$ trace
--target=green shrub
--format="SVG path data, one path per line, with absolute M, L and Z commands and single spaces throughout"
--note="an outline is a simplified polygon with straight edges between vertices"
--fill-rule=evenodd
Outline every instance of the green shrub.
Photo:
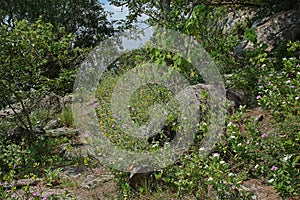
M 67 127 L 73 127 L 74 125 L 74 120 L 72 112 L 72 109 L 70 107 L 66 107 L 64 108 L 63 108 L 61 112 L 58 117 L 59 117 L 62 123 Z
M 62 79 L 67 80 L 66 85 L 70 82 L 74 73 L 78 57 L 82 51 L 80 48 L 73 48 L 72 44 L 74 37 L 72 34 L 66 35 L 63 29 L 60 29 L 59 34 L 54 33 L 52 24 L 44 23 L 40 20 L 30 24 L 27 20 L 16 21 L 13 28 L 3 25 L 0 26 L 0 44 L 1 48 L 0 63 L 1 69 L 0 74 L 1 78 L 0 83 L 0 89 L 2 94 L 0 98 L 0 109 L 8 105 L 12 106 L 18 103 L 21 107 L 21 113 L 18 114 L 16 119 L 20 126 L 24 127 L 30 133 L 28 138 L 33 141 L 35 136 L 33 130 L 33 126 L 30 115 L 35 105 L 35 100 L 52 89 L 59 89 L 54 85 Z M 71 70 L 67 73 L 63 70 Z M 71 88 L 64 88 L 67 90 Z
M 300 97 L 300 62 L 299 58 L 295 55 L 287 58 L 282 58 L 282 66 L 270 66 L 264 65 L 261 76 L 259 82 L 258 96 L 256 98 L 258 99 L 259 105 L 266 109 L 271 110 L 273 114 L 277 117 L 283 117 L 290 114 L 296 115 L 300 115 L 300 105 L 299 101 Z M 287 52 L 297 54 L 300 50 L 300 41 L 294 42 L 289 42 L 287 48 Z

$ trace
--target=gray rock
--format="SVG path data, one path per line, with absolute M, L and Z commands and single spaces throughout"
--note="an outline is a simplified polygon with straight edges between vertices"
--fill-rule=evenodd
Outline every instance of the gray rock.
M 42 135 L 40 134 L 45 134 L 46 133 L 45 129 L 40 126 L 35 126 L 33 129 L 34 133 L 37 134 Z
M 53 110 L 54 113 L 58 113 L 60 112 L 62 108 L 61 103 L 61 97 L 52 92 L 51 93 L 42 98 L 38 101 L 37 100 L 35 108 L 39 109 L 40 108 L 45 109 L 49 109 Z
M 12 117 L 12 116 L 16 114 L 20 114 L 22 112 L 22 108 L 21 103 L 14 103 L 16 104 L 11 104 L 10 106 L 8 105 L 4 108 L 0 110 L 0 118 Z M 23 102 L 25 106 L 28 104 L 28 100 L 24 100 Z
M 0 118 L 5 118 L 15 115 L 13 114 L 17 114 L 21 113 L 21 109 L 17 108 L 13 110 L 14 109 L 9 108 L 5 108 L 5 109 L 0 110 Z
M 55 129 L 60 128 L 64 125 L 63 124 L 59 119 L 55 119 L 51 120 L 45 125 L 44 129 L 47 130 Z
M 234 109 L 240 108 L 239 107 L 239 106 L 244 104 L 246 103 L 245 100 L 245 94 L 241 91 L 237 91 L 230 89 L 226 89 L 226 98 L 229 102 L 230 103 L 229 110 L 230 111 Z
M 62 106 L 65 107 L 71 107 L 73 103 L 77 103 L 84 102 L 82 101 L 84 100 L 79 97 L 77 97 L 73 94 L 69 94 L 65 96 L 62 98 Z
M 201 93 L 204 91 L 208 91 L 213 93 L 209 95 L 211 95 L 214 96 L 220 92 L 223 92 L 223 90 L 219 88 L 219 90 L 216 86 L 203 84 L 199 84 L 195 85 L 192 85 L 185 89 L 190 90 L 192 90 L 195 95 L 196 93 L 197 99 L 198 97 L 197 101 L 198 101 L 200 105 L 204 103 L 206 105 L 208 105 L 213 102 L 211 102 L 210 98 L 206 99 L 201 98 Z M 227 89 L 225 90 L 226 94 L 226 99 L 229 103 L 229 107 L 227 107 L 227 111 L 230 111 L 240 107 L 238 106 L 245 104 L 246 102 L 244 93 L 241 91 L 236 91 L 232 89 Z M 222 95 L 219 96 L 222 97 Z M 190 93 L 192 92 L 187 92 Z
M 71 95 L 67 95 L 62 98 L 62 103 L 63 107 L 70 107 L 72 104 L 74 100 L 72 99 L 74 99 L 74 95 L 70 94 Z
M 6 142 L 10 142 L 16 144 L 20 144 L 23 138 L 29 137 L 30 131 L 25 128 L 21 126 L 19 126 L 14 128 L 11 130 L 6 131 L 8 132 L 2 133 L 4 137 Z M 34 135 L 38 135 L 45 134 L 45 130 L 40 126 L 34 126 L 33 129 Z
M 245 56 L 247 50 L 253 50 L 254 48 L 254 44 L 251 42 L 247 40 L 244 40 L 242 41 L 235 47 L 234 52 L 234 57 L 237 58 Z
M 245 27 L 250 20 L 254 18 L 257 12 L 257 10 L 255 9 L 233 9 L 225 15 L 219 23 L 220 28 L 221 27 L 223 35 L 224 34 L 240 34 L 238 30 L 238 26 Z
M 63 144 L 58 147 L 58 152 L 60 155 L 64 155 L 65 157 L 69 159 L 70 158 L 78 157 L 83 155 L 87 155 L 87 151 L 85 147 L 84 149 L 84 144 L 82 143 L 73 143 L 71 144 Z
M 107 176 L 98 177 L 94 175 L 90 174 L 92 175 L 87 175 L 86 179 L 83 183 L 82 181 L 80 185 L 82 188 L 90 189 L 93 189 L 97 187 L 98 185 L 99 187 L 99 184 L 107 182 L 113 179 L 114 176 L 112 175 L 105 175 Z
M 291 40 L 293 41 L 299 39 L 300 35 L 300 10 L 290 10 L 288 11 L 284 11 L 264 18 L 253 23 L 252 28 L 256 28 L 257 42 L 259 43 L 263 43 L 267 45 L 267 51 L 270 51 L 276 47 L 280 41 Z M 234 53 L 235 57 L 239 57 L 245 55 L 246 50 L 251 50 L 255 47 L 253 43 L 245 39 L 235 48 Z
M 4 132 L 5 141 L 14 143 L 15 144 L 20 144 L 23 138 L 27 135 L 28 135 L 29 131 L 24 128 L 20 126 L 19 126 L 15 128 L 14 128 L 11 130 L 10 130 L 5 133 Z
M 128 179 L 129 184 L 131 187 L 136 189 L 137 187 L 141 186 L 149 181 L 150 178 L 153 173 L 153 171 L 148 171 L 153 169 L 153 166 L 147 165 L 139 165 L 132 168 L 130 176 Z
M 114 178 L 114 175 L 110 173 L 104 174 L 101 173 L 101 175 L 97 174 L 98 173 L 89 174 L 86 168 L 82 167 L 74 167 L 68 166 L 64 168 L 63 167 L 61 176 L 66 179 L 73 179 L 80 180 L 79 185 L 78 185 L 80 188 L 93 189 L 100 185 L 102 183 L 108 182 Z
M 27 179 L 23 179 L 15 180 L 13 183 L 5 181 L 6 182 L 0 183 L 0 185 L 7 189 L 10 189 L 14 187 L 18 189 L 20 189 L 24 186 L 33 186 L 39 184 L 37 183 L 42 181 L 42 179 L 41 178 L 37 178 L 33 179 L 34 178 L 31 178 Z
M 79 132 L 77 129 L 70 128 L 64 127 L 59 128 L 50 130 L 46 130 L 46 136 L 51 137 L 65 137 L 65 136 L 69 137 L 73 137 L 78 136 Z
M 273 49 L 279 41 L 286 40 L 294 40 L 298 38 L 299 40 L 300 32 L 300 10 L 290 10 L 288 11 L 280 12 L 256 22 L 253 25 L 254 28 L 256 28 L 257 38 L 258 42 L 260 42 L 264 43 L 268 45 L 268 49 L 269 51 Z

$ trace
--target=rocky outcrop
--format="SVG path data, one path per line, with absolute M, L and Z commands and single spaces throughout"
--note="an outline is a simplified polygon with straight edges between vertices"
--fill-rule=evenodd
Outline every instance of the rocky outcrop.
M 4 118 L 13 116 L 13 115 L 21 113 L 21 109 L 19 108 L 13 108 L 7 107 L 7 108 L 0 110 L 0 118 Z
M 234 111 L 234 110 L 239 108 L 240 105 L 242 105 L 246 104 L 246 101 L 244 92 L 240 91 L 238 91 L 230 89 L 226 89 L 226 98 L 229 102 L 229 106 L 228 110 L 229 112 Z
M 35 135 L 39 134 L 43 134 L 50 137 L 56 137 L 71 136 L 78 135 L 78 131 L 74 129 L 70 128 L 63 127 L 63 123 L 59 118 L 55 119 L 57 114 L 61 112 L 63 108 L 67 106 L 71 106 L 73 99 L 72 101 L 73 96 L 71 95 L 66 96 L 63 98 L 59 96 L 52 92 L 35 100 L 34 101 L 34 105 L 32 108 L 29 103 L 29 100 L 25 100 L 23 103 L 26 107 L 31 113 L 31 114 L 39 110 L 45 110 L 49 111 L 50 116 L 49 116 L 47 124 L 43 127 L 37 126 L 32 128 Z M 13 127 L 0 133 L 4 137 L 4 141 L 13 143 L 18 144 L 22 141 L 22 139 L 29 135 L 29 130 L 23 126 L 16 126 L 18 127 Z M 0 118 L 5 119 L 10 119 L 15 117 L 23 112 L 22 108 L 21 103 L 15 103 L 0 110 Z M 44 118 L 40 120 L 45 120 Z
M 227 108 L 227 111 L 233 110 L 246 103 L 244 93 L 240 91 L 236 91 L 232 89 L 227 89 L 225 90 L 226 100 L 227 100 L 229 104 Z M 214 87 L 216 86 L 210 85 L 203 84 L 199 84 L 195 85 L 192 85 L 187 88 L 193 90 L 193 93 L 197 95 L 195 96 L 201 96 L 202 91 L 208 91 L 212 92 L 212 91 L 216 92 L 217 88 Z M 203 99 L 198 99 L 201 105 L 203 103 Z M 209 101 L 205 103 L 210 103 Z M 219 91 L 222 92 L 222 90 Z
M 254 16 L 256 15 L 257 11 L 256 9 L 239 9 L 237 10 L 233 10 L 228 12 L 222 19 L 219 23 L 220 28 L 221 27 L 223 35 L 224 34 L 236 34 L 241 35 L 244 33 L 239 31 L 241 27 L 246 27 L 247 25 Z
M 9 143 L 20 144 L 22 141 L 24 139 L 30 135 L 30 131 L 21 126 L 18 126 L 10 130 L 8 130 L 0 134 L 0 137 L 3 137 L 5 142 Z M 38 135 L 45 134 L 45 130 L 41 127 L 39 126 L 35 126 L 34 128 L 33 126 L 33 131 L 34 135 Z
M 49 137 L 74 137 L 79 135 L 79 131 L 76 129 L 64 127 L 59 128 L 50 130 L 46 130 L 45 135 Z
M 19 144 L 21 143 L 23 138 L 27 135 L 29 134 L 27 130 L 25 128 L 21 127 L 17 127 L 11 130 L 7 130 L 9 131 L 2 133 L 2 137 L 6 138 L 5 139 L 4 141 L 10 143 L 10 142 L 12 143 Z
M 63 126 L 63 122 L 59 119 L 53 119 L 48 122 L 47 123 L 44 128 L 46 130 L 48 130 L 60 128 Z
M 45 96 L 39 101 L 35 103 L 35 108 L 39 109 L 40 108 L 45 109 L 49 109 L 53 110 L 54 113 L 58 113 L 60 112 L 62 108 L 61 103 L 61 97 L 52 92 L 51 93 Z
M 231 89 L 224 90 L 217 87 L 213 85 L 203 84 L 198 84 L 189 86 L 183 90 L 181 96 L 187 99 L 186 106 L 193 105 L 190 109 L 197 109 L 190 113 L 197 113 L 197 116 L 189 116 L 192 117 L 196 117 L 195 122 L 203 121 L 207 120 L 205 115 L 209 115 L 213 113 L 223 115 L 222 111 L 226 111 L 224 106 L 228 105 L 227 109 L 231 114 L 237 108 L 245 103 L 244 96 L 242 92 L 235 91 Z M 130 176 L 128 180 L 131 187 L 135 188 L 150 180 L 152 174 L 151 169 L 156 169 L 155 167 L 146 164 L 142 165 L 138 165 L 132 167 Z M 172 125 L 166 129 L 165 130 L 165 126 L 161 126 L 161 130 L 159 130 L 157 134 L 150 134 L 153 135 L 147 139 L 150 144 L 159 143 L 160 146 L 164 146 L 166 141 L 172 141 L 177 132 L 173 130 L 173 126 L 177 122 L 172 122 Z M 156 133 L 154 128 L 150 128 L 150 131 Z M 208 92 L 207 96 L 203 93 Z M 219 101 L 225 101 L 223 103 Z M 159 169 L 159 167 L 156 168 Z
M 267 45 L 267 50 L 270 51 L 276 47 L 280 41 L 290 40 L 294 41 L 295 40 L 300 39 L 300 10 L 290 10 L 288 11 L 284 11 L 264 18 L 257 21 L 253 23 L 252 28 L 255 28 L 257 37 L 257 43 L 263 43 Z M 235 57 L 239 57 L 244 55 L 247 50 L 251 50 L 255 47 L 253 43 L 245 39 L 235 48 L 234 53 Z
M 131 173 L 128 179 L 129 184 L 131 187 L 136 189 L 137 187 L 141 186 L 146 183 L 152 180 L 149 180 L 152 178 L 153 172 L 143 173 L 148 170 L 146 169 L 149 168 L 153 168 L 151 165 L 150 167 L 146 165 L 140 165 L 142 166 L 137 166 L 132 169 L 131 172 Z
M 31 112 L 34 110 L 41 109 L 45 109 L 52 110 L 54 114 L 55 113 L 59 113 L 61 111 L 62 107 L 61 101 L 61 97 L 52 92 L 49 94 L 41 97 L 34 100 L 35 101 L 30 101 L 27 99 L 22 102 L 24 106 L 27 111 Z M 20 113 L 24 112 L 23 108 L 20 103 L 16 103 L 14 104 L 8 105 L 4 108 L 0 110 L 0 118 L 10 118 L 17 114 L 22 114 Z

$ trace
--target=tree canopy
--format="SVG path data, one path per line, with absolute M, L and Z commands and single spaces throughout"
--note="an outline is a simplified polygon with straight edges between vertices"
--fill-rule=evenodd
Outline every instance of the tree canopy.
M 32 23 L 41 17 L 44 22 L 53 24 L 54 31 L 58 33 L 58 29 L 64 26 L 66 33 L 73 33 L 76 36 L 75 45 L 82 47 L 89 47 L 95 45 L 104 38 L 114 33 L 112 24 L 108 21 L 107 16 L 110 14 L 104 10 L 103 5 L 96 0 L 54 0 L 50 1 L 46 0 L 9 0 L 0 2 L 0 25 L 6 24 L 9 27 L 14 27 L 15 21 L 25 19 L 31 23 Z
M 207 0 L 149 0 L 110 0 L 109 2 L 115 6 L 124 7 L 128 7 L 129 11 L 129 16 L 128 14 L 127 19 L 128 25 L 135 21 L 143 14 L 147 15 L 150 19 L 149 21 L 156 24 L 169 23 L 176 23 L 182 20 L 190 18 L 195 9 L 199 6 L 212 6 L 216 7 L 223 6 L 234 6 L 253 7 L 258 8 L 274 6 L 280 9 L 291 9 L 297 4 L 297 0 L 286 0 L 282 1 L 278 0 L 227 0 L 213 0 L 215 1 Z M 174 17 L 176 13 L 177 17 Z

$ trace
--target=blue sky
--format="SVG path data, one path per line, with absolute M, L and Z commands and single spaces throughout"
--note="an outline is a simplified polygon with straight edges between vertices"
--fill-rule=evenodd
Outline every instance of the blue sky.
M 107 0 L 99 0 L 99 2 L 104 3 L 104 9 L 113 13 L 112 17 L 108 17 L 108 19 L 112 19 L 114 20 L 121 19 L 125 19 L 128 13 L 128 11 L 127 7 L 117 7 L 113 5 L 110 5 Z M 124 37 L 122 42 L 123 42 L 124 45 L 130 49 L 132 49 L 128 47 L 136 48 L 138 47 L 140 43 L 145 43 L 145 41 L 149 40 L 150 36 L 152 35 L 152 31 L 149 31 L 149 30 L 143 33 L 145 34 L 142 38 L 144 39 L 140 40 L 137 40 L 127 39 Z M 141 23 L 148 18 L 146 15 L 141 15 L 143 16 L 139 18 L 139 23 L 136 23 L 137 26 L 143 29 L 148 27 L 149 26 L 144 23 Z
M 112 12 L 114 14 L 110 17 L 107 18 L 109 19 L 117 20 L 120 19 L 125 19 L 128 13 L 128 11 L 127 7 L 117 7 L 108 3 L 108 0 L 99 0 L 99 2 L 104 3 L 104 6 L 105 10 Z M 141 15 L 143 16 L 139 18 L 139 21 L 143 21 L 148 18 L 146 15 Z M 144 24 L 142 23 L 138 23 L 138 26 L 142 26 L 143 28 Z
M 128 9 L 126 7 L 120 8 L 122 7 L 117 7 L 113 5 L 110 5 L 107 0 L 99 0 L 99 2 L 104 3 L 104 6 L 105 10 L 109 11 L 113 13 L 113 16 L 110 18 L 108 19 L 125 19 L 126 16 L 128 12 Z

